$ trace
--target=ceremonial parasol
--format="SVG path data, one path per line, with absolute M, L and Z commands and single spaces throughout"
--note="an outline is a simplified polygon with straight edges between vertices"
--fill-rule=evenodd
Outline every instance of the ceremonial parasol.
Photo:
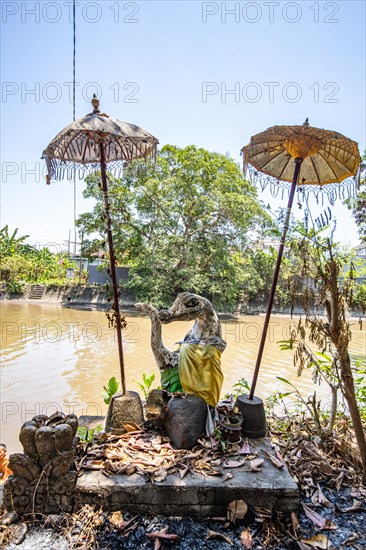
M 153 136 L 138 126 L 120 121 L 100 112 L 99 107 L 99 101 L 94 94 L 92 102 L 94 108 L 93 112 L 75 121 L 63 129 L 51 142 L 44 151 L 42 157 L 46 161 L 48 172 L 46 179 L 48 184 L 54 179 L 62 180 L 67 172 L 71 172 L 82 165 L 82 172 L 100 170 L 102 183 L 101 187 L 104 198 L 106 226 L 109 250 L 110 273 L 112 281 L 113 290 L 112 323 L 117 332 L 120 369 L 123 396 L 126 392 L 122 337 L 122 321 L 119 306 L 119 300 L 120 292 L 118 286 L 116 272 L 116 261 L 113 242 L 112 229 L 106 170 L 108 164 L 108 171 L 122 169 L 125 163 L 137 159 L 155 157 L 158 140 Z
M 286 185 L 285 181 L 290 183 L 288 203 L 277 258 L 275 270 L 270 291 L 265 320 L 249 396 L 249 400 L 253 400 L 270 318 L 285 243 L 295 191 L 308 186 L 317 193 L 321 193 L 324 188 L 332 203 L 336 196 L 341 194 L 341 187 L 353 186 L 354 182 L 350 178 L 355 175 L 361 161 L 357 143 L 336 132 L 311 127 L 307 118 L 303 126 L 274 126 L 252 137 L 249 144 L 243 148 L 244 164 L 252 176 L 260 179 L 263 185 L 270 184 L 271 186 Z

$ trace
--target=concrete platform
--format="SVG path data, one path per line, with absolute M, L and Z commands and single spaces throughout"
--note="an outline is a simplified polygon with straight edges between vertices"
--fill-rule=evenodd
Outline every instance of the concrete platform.
M 77 481 L 75 496 L 75 510 L 86 504 L 97 504 L 110 511 L 122 510 L 140 514 L 155 514 L 171 516 L 191 516 L 200 517 L 225 516 L 228 504 L 234 500 L 242 499 L 249 505 L 290 512 L 298 509 L 299 497 L 298 487 L 286 468 L 277 469 L 265 455 L 265 451 L 273 452 L 269 438 L 250 440 L 250 449 L 264 459 L 261 472 L 250 472 L 249 461 L 239 468 L 224 469 L 224 473 L 231 472 L 234 477 L 224 482 L 224 477 L 210 476 L 204 477 L 198 474 L 189 473 L 181 480 L 178 473 L 167 476 L 164 481 L 153 484 L 146 478 L 139 474 L 106 476 L 99 471 L 84 471 Z

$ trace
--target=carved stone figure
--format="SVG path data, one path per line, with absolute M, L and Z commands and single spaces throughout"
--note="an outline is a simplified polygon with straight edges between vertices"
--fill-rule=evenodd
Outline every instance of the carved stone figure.
M 178 295 L 172 306 L 168 309 L 159 311 L 154 307 L 148 304 L 139 303 L 134 306 L 138 309 L 144 311 L 151 317 L 151 347 L 157 364 L 161 373 L 162 387 L 169 391 L 183 391 L 187 394 L 193 394 L 199 396 L 209 405 L 216 406 L 219 398 L 223 379 L 221 368 L 221 353 L 226 349 L 226 342 L 222 339 L 220 321 L 210 301 L 203 297 L 189 292 L 185 292 Z M 179 343 L 180 349 L 172 352 L 165 347 L 162 340 L 162 324 L 178 321 L 184 321 L 195 320 L 193 327 Z
M 75 457 L 73 446 L 77 443 L 76 433 L 78 426 L 78 418 L 74 415 L 65 416 L 61 413 L 56 413 L 50 417 L 39 415 L 24 423 L 21 429 L 19 437 L 23 447 L 24 453 L 14 453 L 9 458 L 9 467 L 12 473 L 4 485 L 4 506 L 9 511 L 14 511 L 20 515 L 36 512 L 45 513 L 57 513 L 61 511 L 71 512 L 73 508 L 73 499 L 77 473 L 74 466 Z

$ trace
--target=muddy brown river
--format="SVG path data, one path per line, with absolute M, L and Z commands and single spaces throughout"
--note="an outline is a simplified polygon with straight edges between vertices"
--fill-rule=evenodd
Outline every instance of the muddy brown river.
M 119 376 L 117 348 L 113 331 L 109 329 L 104 312 L 72 309 L 46 303 L 8 302 L 0 304 L 1 324 L 1 420 L 0 443 L 5 443 L 11 453 L 21 450 L 18 435 L 21 424 L 36 414 L 51 414 L 57 409 L 78 414 L 103 415 L 107 408 L 103 401 L 103 388 L 111 376 Z M 298 378 L 291 351 L 281 351 L 277 342 L 287 338 L 293 321 L 288 317 L 272 316 L 256 392 L 258 396 L 265 398 L 277 389 L 288 391 L 288 386 L 275 378 L 280 375 L 294 383 L 305 398 L 316 389 L 323 402 L 327 402 L 329 393 L 327 388 L 322 386 L 314 388 L 310 370 Z M 221 357 L 224 376 L 223 396 L 242 377 L 251 380 L 263 324 L 264 316 L 241 316 L 236 322 L 222 320 L 223 338 L 227 340 L 227 348 Z M 141 381 L 143 373 L 156 373 L 156 378 L 153 387 L 159 385 L 159 374 L 150 347 L 150 319 L 143 317 L 130 316 L 124 336 L 124 349 L 126 369 L 127 389 L 137 391 L 138 387 L 134 381 Z M 184 336 L 192 326 L 192 322 L 177 322 L 163 326 L 163 337 L 166 347 L 174 350 L 174 344 Z M 353 322 L 351 350 L 352 357 L 366 357 L 366 329 L 359 330 L 358 321 Z

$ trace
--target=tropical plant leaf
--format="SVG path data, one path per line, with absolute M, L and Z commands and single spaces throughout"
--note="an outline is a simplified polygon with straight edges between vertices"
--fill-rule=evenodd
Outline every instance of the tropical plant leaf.
M 115 377 L 111 377 L 108 383 L 108 390 L 111 396 L 118 392 L 119 383 Z

